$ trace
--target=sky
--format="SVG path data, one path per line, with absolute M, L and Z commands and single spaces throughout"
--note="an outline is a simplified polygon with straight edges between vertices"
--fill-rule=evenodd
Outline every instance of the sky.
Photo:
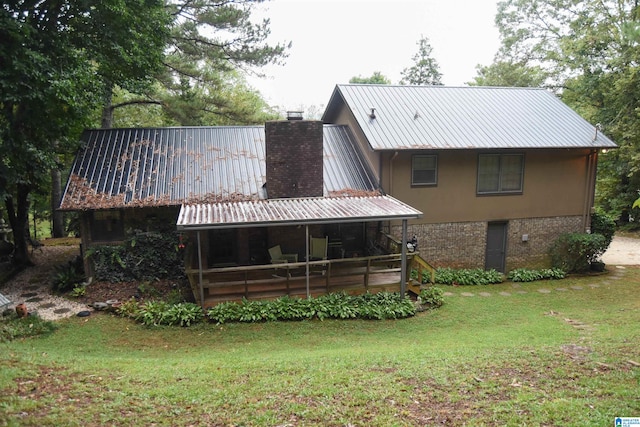
M 292 45 L 285 65 L 264 67 L 260 70 L 266 78 L 249 77 L 249 84 L 260 92 L 270 105 L 281 111 L 307 109 L 312 106 L 324 110 L 336 84 L 347 83 L 354 76 L 369 77 L 378 70 L 394 84 L 399 84 L 402 70 L 413 65 L 412 57 L 418 52 L 418 40 L 426 35 L 433 49 L 432 57 L 439 63 L 443 83 L 448 86 L 462 86 L 476 75 L 476 64 L 490 65 L 499 46 L 498 32 L 494 23 L 497 0 L 325 0 L 271 0 L 258 7 L 252 16 L 269 18 L 271 33 L 268 40 L 272 44 L 291 41 Z

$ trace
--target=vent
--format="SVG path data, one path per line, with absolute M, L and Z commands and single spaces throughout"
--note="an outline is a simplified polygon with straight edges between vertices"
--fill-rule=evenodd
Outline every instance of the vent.
M 287 120 L 303 120 L 303 112 L 301 111 L 287 111 Z

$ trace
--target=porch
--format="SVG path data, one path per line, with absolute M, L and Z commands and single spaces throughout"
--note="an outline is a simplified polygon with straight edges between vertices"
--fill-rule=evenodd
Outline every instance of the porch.
M 286 295 L 296 297 L 316 296 L 342 291 L 353 294 L 372 293 L 383 291 L 397 292 L 401 291 L 402 253 L 335 259 L 305 262 L 213 268 L 203 270 L 195 269 L 186 270 L 198 303 L 205 308 L 227 301 L 240 301 L 244 298 L 249 300 L 277 298 Z M 406 256 L 411 269 L 421 269 L 417 254 L 411 254 Z M 419 293 L 419 285 L 415 285 L 409 280 L 406 285 L 408 289 Z
M 407 220 L 419 217 L 422 213 L 388 196 L 276 199 L 220 204 L 183 205 L 177 223 L 178 229 L 188 234 L 190 256 L 186 257 L 187 272 L 196 300 L 205 308 L 224 301 L 237 301 L 243 299 L 266 299 L 284 296 L 311 296 L 341 291 L 352 293 L 377 292 L 382 290 L 407 292 Z M 388 236 L 381 246 L 376 234 L 366 231 L 378 229 L 382 221 L 402 221 L 402 237 L 394 240 Z M 311 248 L 315 239 L 325 242 L 324 252 L 318 260 Z M 336 226 L 341 232 L 336 234 L 337 251 L 330 251 Z M 268 251 L 271 264 L 264 256 Z

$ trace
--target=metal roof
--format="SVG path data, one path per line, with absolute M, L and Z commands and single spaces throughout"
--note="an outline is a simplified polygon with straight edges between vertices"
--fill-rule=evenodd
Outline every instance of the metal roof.
M 613 148 L 617 145 L 551 93 L 542 89 L 522 88 L 423 86 L 366 85 L 337 85 L 325 111 L 322 121 L 333 122 L 344 102 L 374 150 L 431 149 L 578 148 Z M 373 107 L 375 118 L 370 117 Z
M 191 230 L 217 228 L 229 228 L 287 225 L 317 224 L 339 222 L 361 222 L 420 218 L 423 213 L 390 196 L 371 196 L 369 197 L 345 197 L 278 199 L 260 200 L 203 204 L 183 205 L 177 220 L 177 229 L 182 230 Z
M 101 209 L 142 206 L 178 205 L 185 203 L 205 203 L 227 201 L 265 199 L 263 188 L 266 178 L 264 126 L 243 126 L 239 127 L 203 127 L 112 129 L 86 130 L 82 136 L 83 148 L 77 153 L 61 203 L 61 209 L 68 210 Z M 324 125 L 324 196 L 375 191 L 378 187 L 375 177 L 355 145 L 355 140 L 349 128 L 339 125 Z

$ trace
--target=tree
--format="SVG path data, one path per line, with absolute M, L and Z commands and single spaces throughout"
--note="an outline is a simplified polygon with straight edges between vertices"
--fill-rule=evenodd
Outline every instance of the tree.
M 513 63 L 504 61 L 498 61 L 488 66 L 476 65 L 477 75 L 472 82 L 466 83 L 471 86 L 485 86 L 508 87 L 543 87 L 547 77 L 545 72 L 539 67 Z
M 164 46 L 165 10 L 162 1 L 146 0 L 111 0 L 91 3 L 66 1 L 54 2 L 29 2 L 15 1 L 5 2 L 0 10 L 0 157 L 0 195 L 5 205 L 15 241 L 14 263 L 20 268 L 32 264 L 28 251 L 26 235 L 30 196 L 35 191 L 42 188 L 52 169 L 56 168 L 57 154 L 53 144 L 63 153 L 73 151 L 80 131 L 88 122 L 90 115 L 102 102 L 108 83 L 130 86 L 143 81 L 158 68 Z M 133 28 L 129 20 L 137 18 L 140 26 Z
M 230 2 L 212 2 L 204 0 L 170 0 L 167 6 L 172 18 L 170 25 L 171 36 L 167 43 L 163 71 L 156 75 L 156 84 L 146 91 L 131 91 L 123 101 L 107 102 L 102 127 L 112 127 L 114 110 L 121 108 L 149 108 L 153 110 L 162 109 L 162 116 L 170 125 L 216 125 L 250 123 L 257 123 L 276 117 L 258 93 L 247 85 L 243 76 L 244 72 L 256 72 L 256 68 L 269 64 L 280 64 L 286 57 L 290 43 L 267 44 L 266 40 L 270 32 L 268 18 L 257 24 L 251 20 L 252 8 L 264 0 L 238 0 Z
M 621 147 L 600 156 L 596 203 L 614 217 L 626 217 L 640 187 L 640 79 L 637 65 L 640 60 L 640 46 L 637 35 L 640 9 L 637 1 L 563 0 L 506 0 L 498 3 L 496 21 L 502 40 L 499 58 L 517 64 L 536 64 L 547 74 L 547 85 L 560 93 L 564 101 L 593 123 L 600 123 L 604 132 Z
M 387 85 L 391 84 L 391 81 L 379 71 L 375 71 L 370 77 L 355 76 L 350 79 L 348 83 L 357 84 L 378 84 Z
M 404 69 L 401 74 L 402 76 L 401 84 L 414 85 L 441 85 L 441 79 L 442 75 L 439 70 L 439 66 L 436 60 L 431 57 L 433 50 L 429 42 L 428 38 L 423 36 L 417 43 L 419 47 L 418 51 L 412 58 L 414 62 L 413 66 Z

